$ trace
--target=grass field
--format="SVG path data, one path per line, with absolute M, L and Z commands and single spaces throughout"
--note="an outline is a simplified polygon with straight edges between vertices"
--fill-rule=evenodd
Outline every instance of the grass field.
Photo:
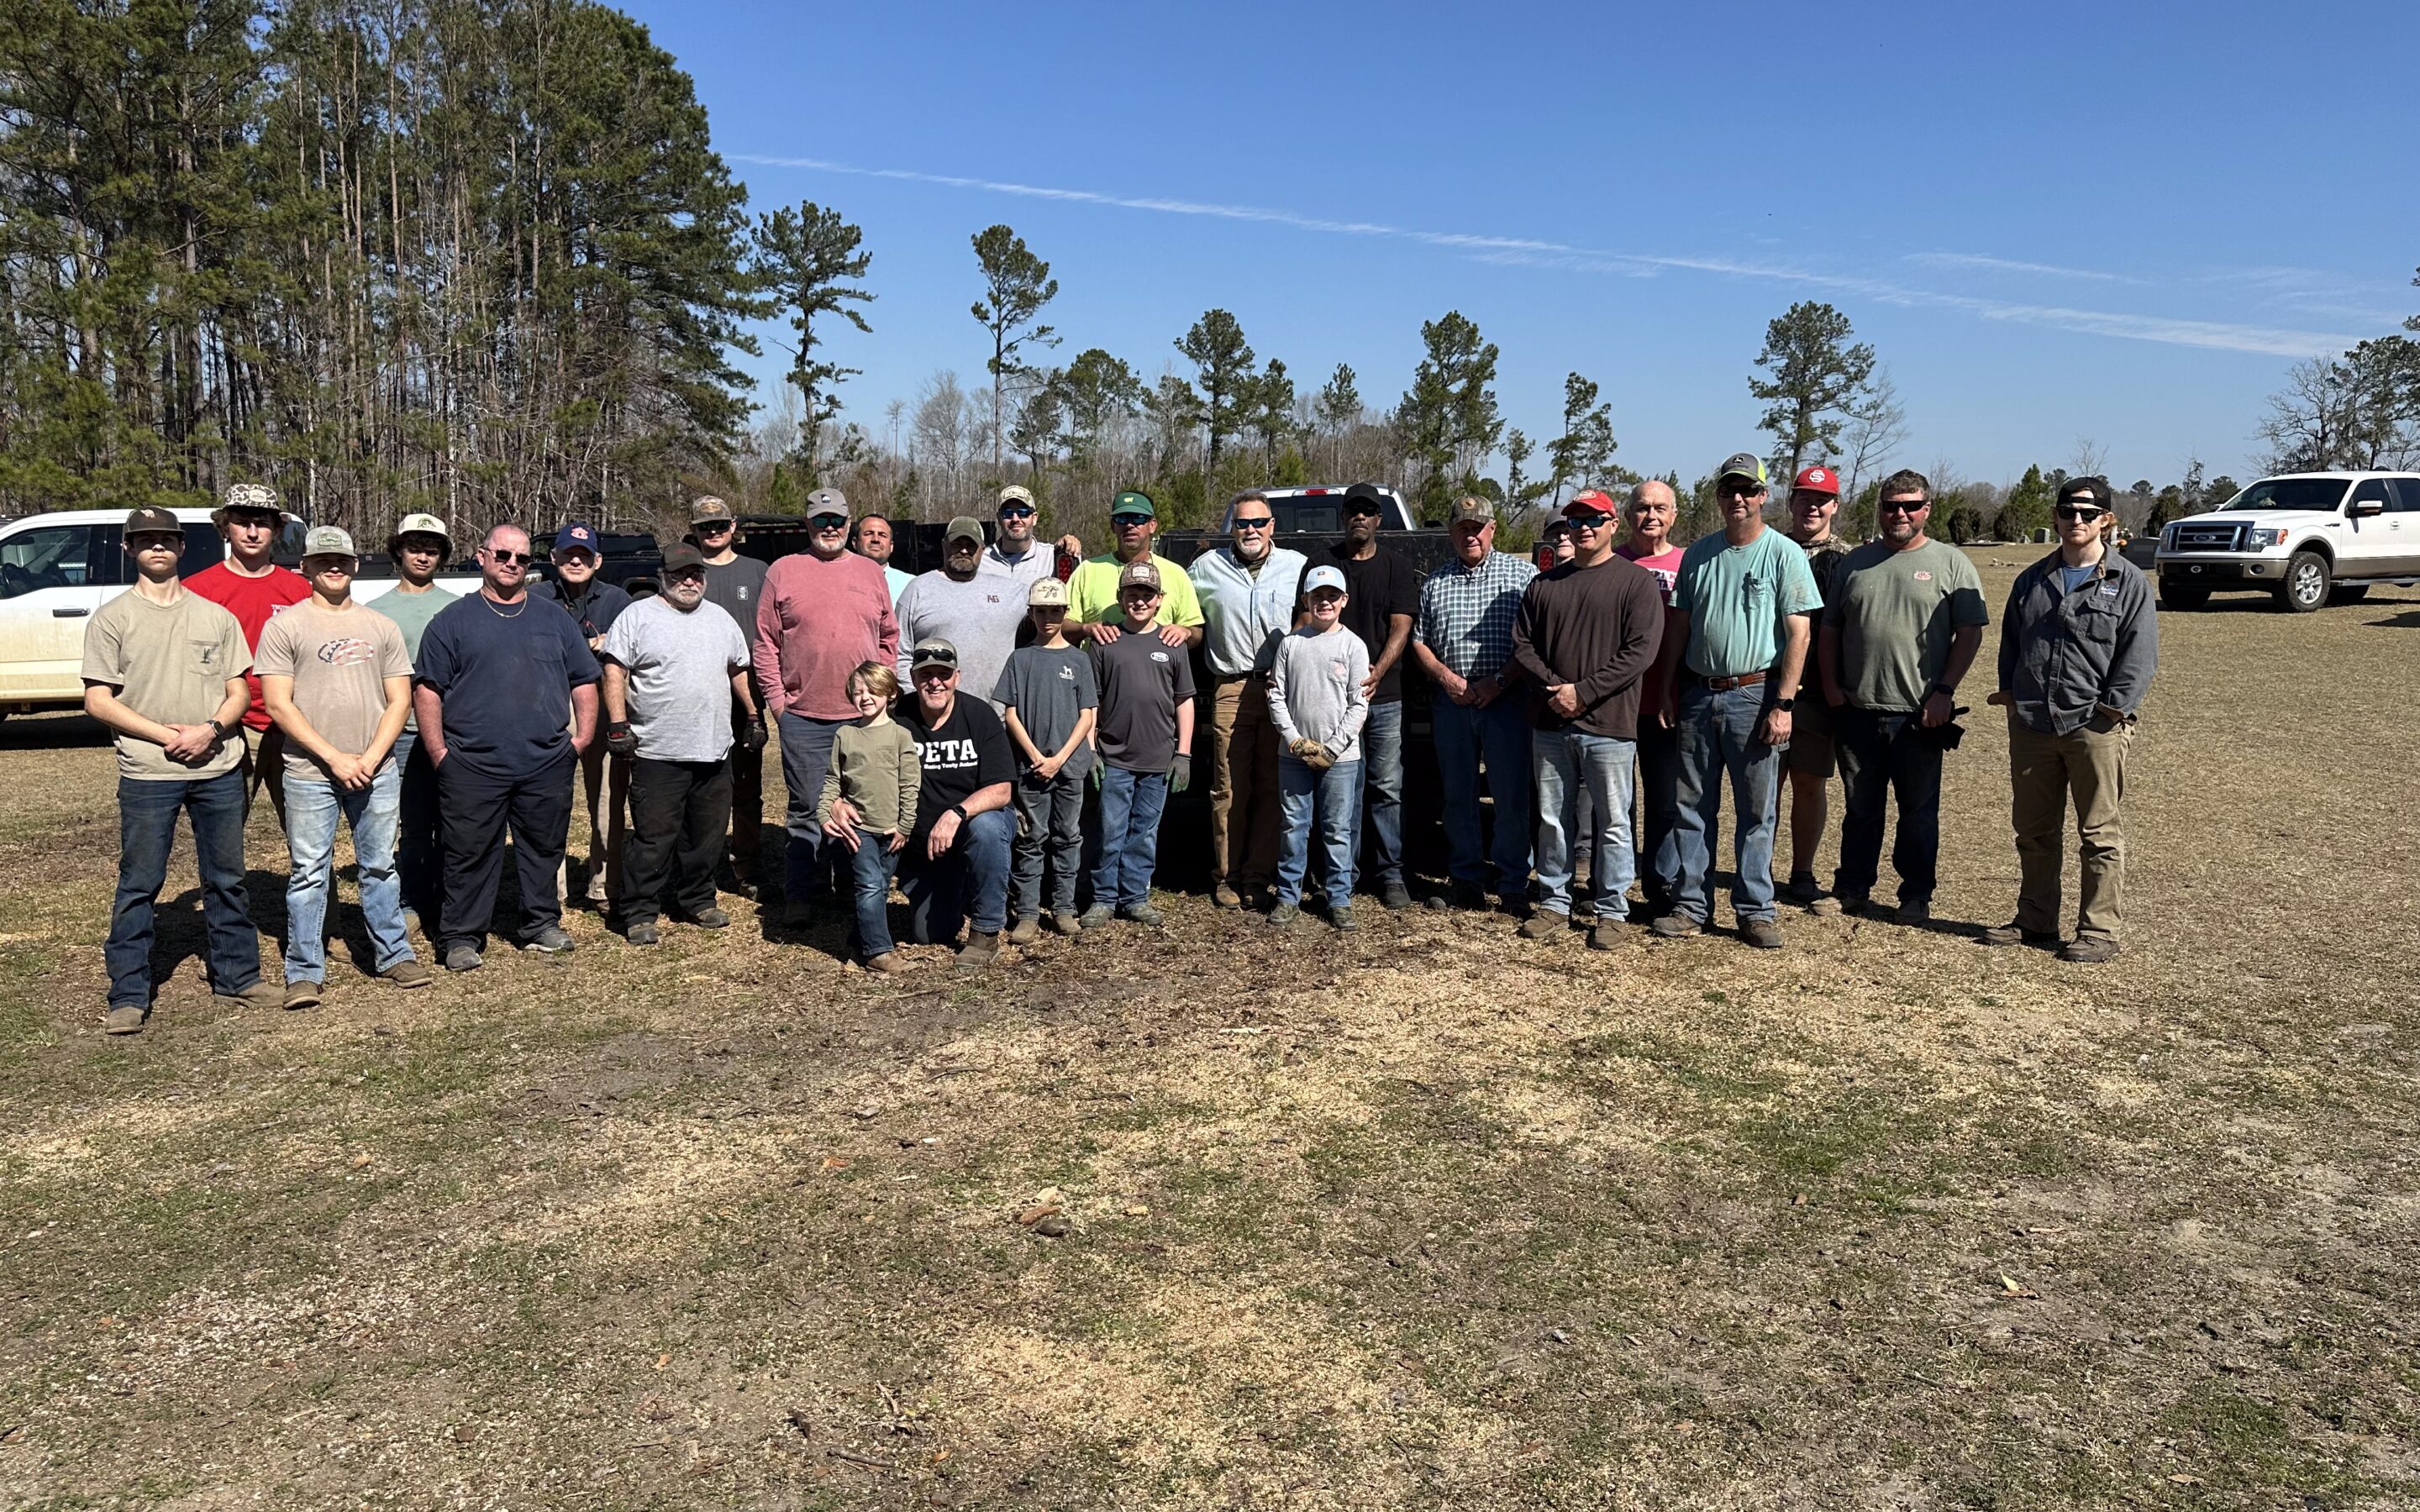
M 642 955 L 580 916 L 569 959 L 514 958 L 407 995 L 333 964 L 329 1006 L 306 1015 L 217 1011 L 199 981 L 191 860 L 171 872 L 183 955 L 147 1034 L 119 1041 L 98 1032 L 116 835 L 109 751 L 83 719 L 9 720 L 0 739 L 0 1504 L 43 1507 L 2031 1507 L 2395 1508 L 2420 1503 L 2420 1104 L 2413 1092 L 2420 879 L 2420 594 L 2389 593 L 2301 618 L 2249 601 L 2163 619 L 2164 668 L 2133 748 L 2126 955 L 2099 969 L 1973 943 L 2013 905 L 2004 730 L 1982 718 L 1948 774 L 1940 923 L 1927 929 L 1785 914 L 1788 950 L 1759 954 L 1722 935 L 1599 952 L 1516 942 L 1508 920 L 1377 911 L 1347 940 L 1311 922 L 1282 938 L 1179 896 L 1166 933 L 1038 946 L 971 982 L 943 965 L 876 982 L 821 949 L 679 929 Z M 252 832 L 256 913 L 276 918 L 283 853 L 265 810 Z M 1995 608 L 2020 556 L 1979 552 Z M 1056 1188 L 1065 1233 L 1020 1224 Z

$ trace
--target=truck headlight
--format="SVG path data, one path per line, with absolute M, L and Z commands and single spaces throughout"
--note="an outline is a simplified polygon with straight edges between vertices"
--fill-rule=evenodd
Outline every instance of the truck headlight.
M 2246 532 L 2245 544 L 2248 549 L 2264 549 L 2284 545 L 2290 532 L 2285 528 L 2253 527 Z

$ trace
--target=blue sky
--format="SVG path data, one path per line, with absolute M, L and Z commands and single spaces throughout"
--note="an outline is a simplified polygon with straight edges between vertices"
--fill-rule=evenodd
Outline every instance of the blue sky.
M 1904 6 L 800 6 L 639 2 L 628 7 L 695 78 L 719 146 L 760 210 L 812 198 L 864 227 L 874 334 L 835 333 L 849 417 L 879 429 L 883 406 L 945 366 L 976 382 L 988 347 L 967 309 L 979 291 L 970 236 L 1004 221 L 1054 266 L 1061 360 L 1098 344 L 1153 376 L 1204 308 L 1232 309 L 1261 357 L 1279 356 L 1307 389 L 1346 361 L 1370 400 L 1391 403 L 1410 379 L 1421 321 L 1458 308 L 1501 347 L 1498 393 L 1511 423 L 1550 436 L 1569 369 L 1603 383 L 1626 465 L 1695 476 L 1758 435 L 1745 381 L 1768 319 L 1800 298 L 1834 302 L 1877 347 L 1910 411 L 1906 462 L 2003 481 L 2031 460 L 2061 465 L 2091 437 L 2119 480 L 2172 481 L 2189 455 L 2244 477 L 2264 402 L 2294 359 L 2392 330 L 2420 307 L 2420 145 L 2410 61 L 2420 50 L 2420 6 L 2408 4 Z M 762 399 L 786 358 L 768 343 Z

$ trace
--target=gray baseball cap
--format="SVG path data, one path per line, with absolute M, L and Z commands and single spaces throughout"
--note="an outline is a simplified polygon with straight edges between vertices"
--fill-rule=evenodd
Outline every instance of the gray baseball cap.
M 350 535 L 342 529 L 332 526 L 318 526 L 311 529 L 306 534 L 302 554 L 305 558 L 316 556 L 336 556 L 354 557 L 358 554 Z
M 852 513 L 844 493 L 835 488 L 825 487 L 814 490 L 806 497 L 804 513 L 809 519 L 819 514 L 837 513 L 846 517 Z
M 959 666 L 959 655 L 954 643 L 946 639 L 935 637 L 920 640 L 913 649 L 910 661 L 911 671 L 929 666 L 945 666 L 954 670 Z
M 1762 486 L 1768 486 L 1769 480 L 1763 460 L 1753 454 L 1743 452 L 1728 456 L 1718 468 L 1716 474 L 1717 481 L 1733 476 L 1745 477 Z
M 970 516 L 959 516 L 952 519 L 944 531 L 944 543 L 961 540 L 970 541 L 978 549 L 985 545 L 985 538 L 981 523 Z

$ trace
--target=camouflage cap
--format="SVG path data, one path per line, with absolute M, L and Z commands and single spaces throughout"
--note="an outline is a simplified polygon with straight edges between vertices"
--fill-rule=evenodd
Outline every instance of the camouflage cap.
M 266 484 L 245 483 L 229 485 L 223 490 L 221 502 L 212 515 L 213 521 L 223 521 L 229 513 L 242 512 L 278 514 L 282 513 L 278 492 Z
M 692 500 L 690 516 L 691 525 L 721 521 L 734 521 L 736 517 L 727 502 L 719 497 L 708 495 Z
M 1156 593 L 1162 588 L 1160 573 L 1155 563 L 1146 557 L 1124 564 L 1118 575 L 1117 587 L 1121 593 L 1130 587 L 1145 587 Z

